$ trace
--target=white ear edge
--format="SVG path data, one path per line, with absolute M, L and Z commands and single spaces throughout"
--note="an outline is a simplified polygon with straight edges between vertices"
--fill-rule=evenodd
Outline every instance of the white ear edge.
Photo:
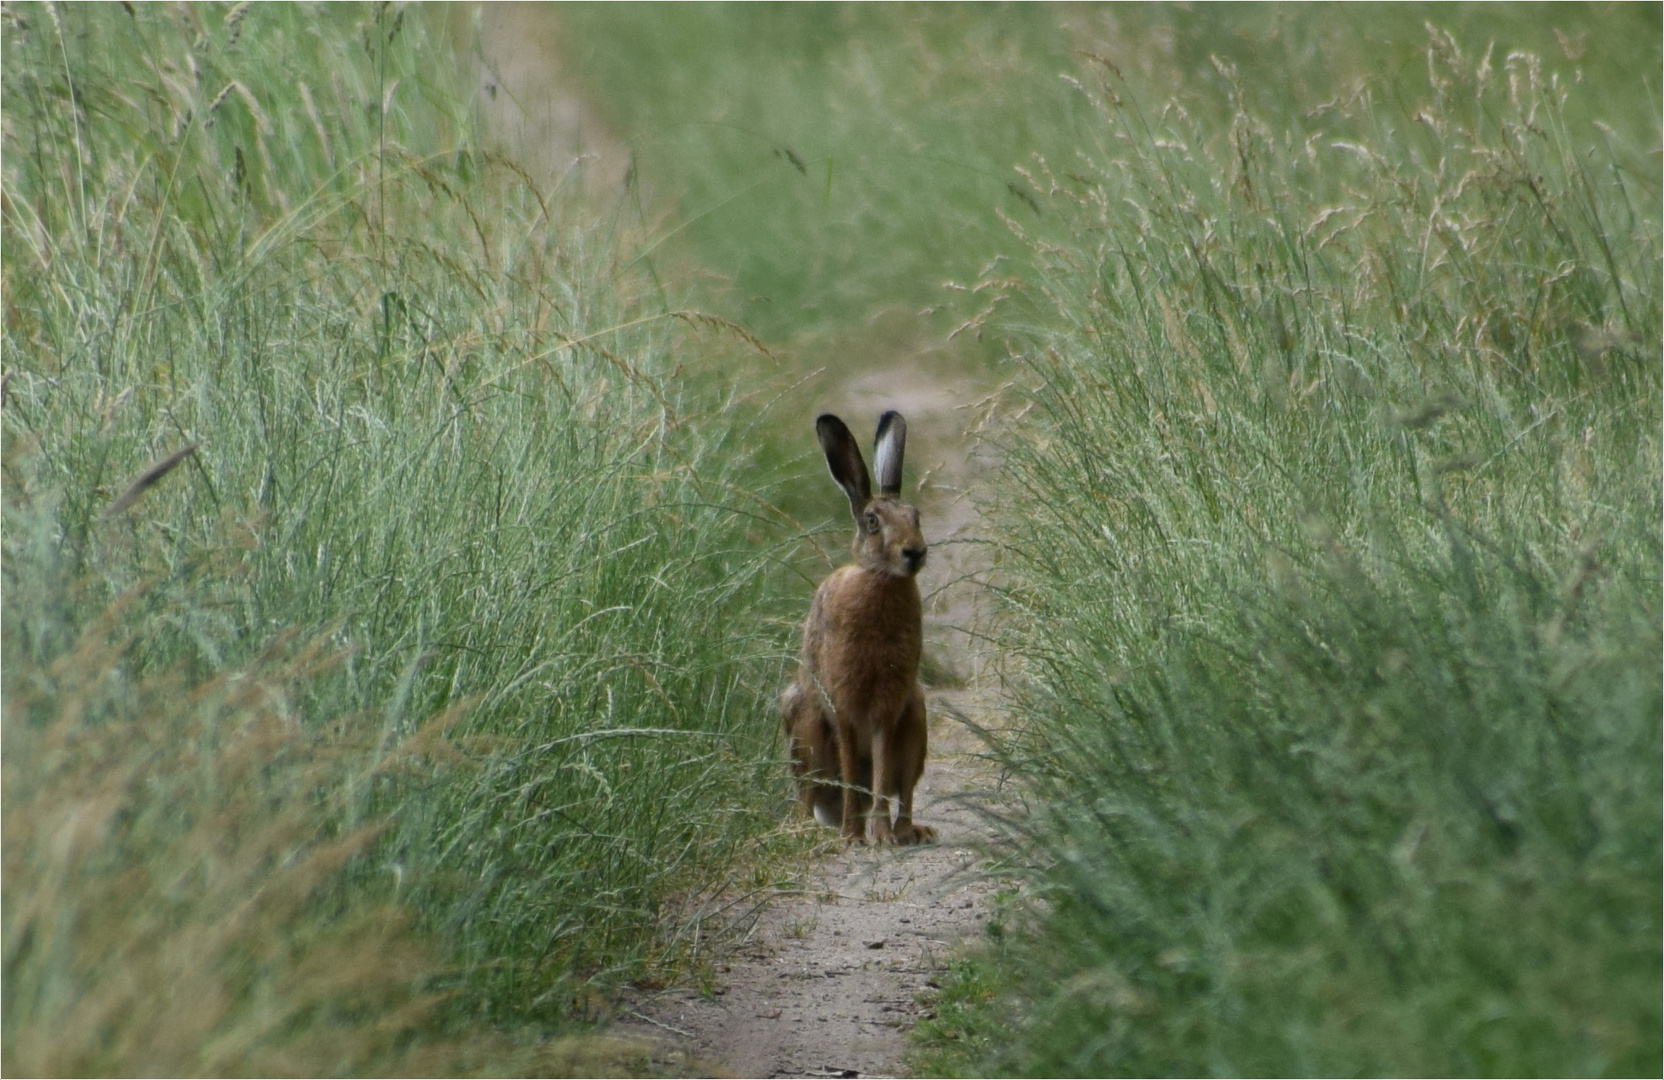
M 888 495 L 900 495 L 903 459 L 905 449 L 906 425 L 904 418 L 896 411 L 887 411 L 880 419 L 875 441 L 874 456 L 874 470 L 876 483 L 882 493 Z

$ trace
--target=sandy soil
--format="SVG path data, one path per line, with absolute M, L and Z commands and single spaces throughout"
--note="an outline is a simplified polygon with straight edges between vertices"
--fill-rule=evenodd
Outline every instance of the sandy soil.
M 687 987 L 628 1001 L 622 1031 L 667 1042 L 723 1074 L 746 1077 L 905 1076 L 906 1034 L 926 1010 L 917 1002 L 962 938 L 983 928 L 996 884 L 978 872 L 979 823 L 954 797 L 978 779 L 961 771 L 964 759 L 950 753 L 930 761 L 923 784 L 920 817 L 940 830 L 940 843 L 913 849 L 854 847 L 811 866 L 804 894 L 778 898 L 761 917 L 747 946 L 728 959 L 711 994 Z M 954 722 L 938 712 L 935 735 Z

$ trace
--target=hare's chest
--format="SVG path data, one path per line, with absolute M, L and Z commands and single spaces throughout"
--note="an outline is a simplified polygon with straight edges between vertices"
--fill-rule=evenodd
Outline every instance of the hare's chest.
M 916 680 L 922 647 L 922 608 L 916 585 L 910 578 L 897 581 L 872 580 L 876 575 L 840 572 L 823 585 L 810 631 L 818 676 L 850 705 L 859 708 L 910 693 Z
M 916 678 L 920 657 L 918 635 L 895 631 L 892 627 L 860 626 L 858 632 L 845 636 L 827 634 L 822 651 L 823 661 L 848 668 L 851 678 L 862 673 L 874 681 L 899 680 L 910 683 Z

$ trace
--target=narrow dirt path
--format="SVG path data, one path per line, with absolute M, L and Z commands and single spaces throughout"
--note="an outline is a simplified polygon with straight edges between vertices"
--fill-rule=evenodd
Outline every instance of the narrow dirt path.
M 990 470 L 973 431 L 990 387 L 936 346 L 896 346 L 920 339 L 918 326 L 905 313 L 890 313 L 867 327 L 864 354 L 892 355 L 891 363 L 850 372 L 820 396 L 816 407 L 837 411 L 858 431 L 868 431 L 883 409 L 896 408 L 908 418 L 907 487 L 919 504 L 931 553 L 920 583 L 926 595 L 926 660 L 936 687 L 927 695 L 931 750 L 916 797 L 915 817 L 938 830 L 938 844 L 914 848 L 839 847 L 828 829 L 828 854 L 806 867 L 800 891 L 774 897 L 718 971 L 716 985 L 627 995 L 611 1034 L 657 1043 L 661 1062 L 698 1062 L 722 1074 L 745 1077 L 904 1076 L 907 1034 L 926 1010 L 917 1001 L 961 941 L 985 927 L 997 884 L 979 872 L 985 828 L 966 800 L 988 795 L 996 780 L 976 755 L 982 746 L 969 724 L 986 725 L 996 716 L 996 680 L 978 644 L 988 558 L 978 497 Z M 539 177 L 604 198 L 621 190 L 630 154 L 561 71 L 558 24 L 540 4 L 486 4 L 463 34 L 476 50 L 482 108 L 497 136 Z M 827 480 L 828 507 L 841 505 L 841 498 Z M 804 438 L 811 438 L 813 413 L 804 418 Z
M 773 899 L 740 947 L 718 970 L 718 982 L 704 989 L 679 987 L 626 1001 L 622 1033 L 660 1040 L 726 1074 L 744 1077 L 905 1076 L 906 1035 L 926 1011 L 917 1001 L 963 939 L 983 930 L 999 885 L 982 872 L 984 825 L 966 800 L 989 796 L 996 779 L 977 755 L 981 745 L 968 723 L 986 724 L 996 703 L 991 674 L 974 642 L 988 552 L 979 539 L 981 518 L 976 494 L 986 469 L 976 460 L 973 405 L 988 392 L 973 379 L 937 376 L 906 362 L 857 376 L 828 395 L 823 403 L 865 428 L 883 408 L 898 408 L 909 419 L 909 487 L 924 478 L 917 496 L 931 553 L 921 583 L 926 593 L 926 652 L 937 664 L 958 674 L 953 686 L 928 693 L 931 749 L 917 796 L 917 819 L 938 829 L 939 843 L 915 848 L 837 847 L 828 829 L 829 854 L 806 867 L 802 891 Z M 838 501 L 828 480 L 827 500 Z
M 932 759 L 923 782 L 922 817 L 941 831 L 939 844 L 907 850 L 856 848 L 825 859 L 810 869 L 803 895 L 778 898 L 757 922 L 748 947 L 730 958 L 709 996 L 694 988 L 670 990 L 631 1005 L 634 1017 L 619 1026 L 628 1033 L 675 1043 L 680 1050 L 731 1075 L 745 1077 L 904 1076 L 907 1034 L 924 1012 L 917 1000 L 960 940 L 983 926 L 993 885 L 977 874 L 978 821 L 951 799 L 975 780 L 959 772 L 960 760 Z
M 629 150 L 567 76 L 560 58 L 560 29 L 544 4 L 522 2 L 501 2 L 468 7 L 457 26 L 459 48 L 473 57 L 482 116 L 494 136 L 541 184 L 603 198 L 621 191 L 631 162 Z

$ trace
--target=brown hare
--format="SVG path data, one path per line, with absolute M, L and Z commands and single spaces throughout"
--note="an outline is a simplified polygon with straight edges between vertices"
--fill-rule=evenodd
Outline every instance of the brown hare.
M 912 794 L 923 770 L 927 748 L 925 701 L 917 678 L 922 649 L 922 603 L 916 577 L 928 554 L 916 508 L 900 500 L 906 424 L 899 412 L 887 411 L 879 419 L 874 450 L 879 493 L 874 498 L 866 464 L 856 441 L 842 420 L 828 413 L 817 418 L 816 431 L 832 476 L 848 497 L 855 522 L 854 563 L 836 570 L 816 591 L 804 628 L 800 668 L 782 696 L 783 722 L 791 747 L 803 805 L 824 825 L 841 826 L 845 839 L 864 843 L 869 816 L 874 841 L 907 844 L 934 841 L 935 831 L 912 821 Z M 892 797 L 897 805 L 895 821 L 889 816 Z

